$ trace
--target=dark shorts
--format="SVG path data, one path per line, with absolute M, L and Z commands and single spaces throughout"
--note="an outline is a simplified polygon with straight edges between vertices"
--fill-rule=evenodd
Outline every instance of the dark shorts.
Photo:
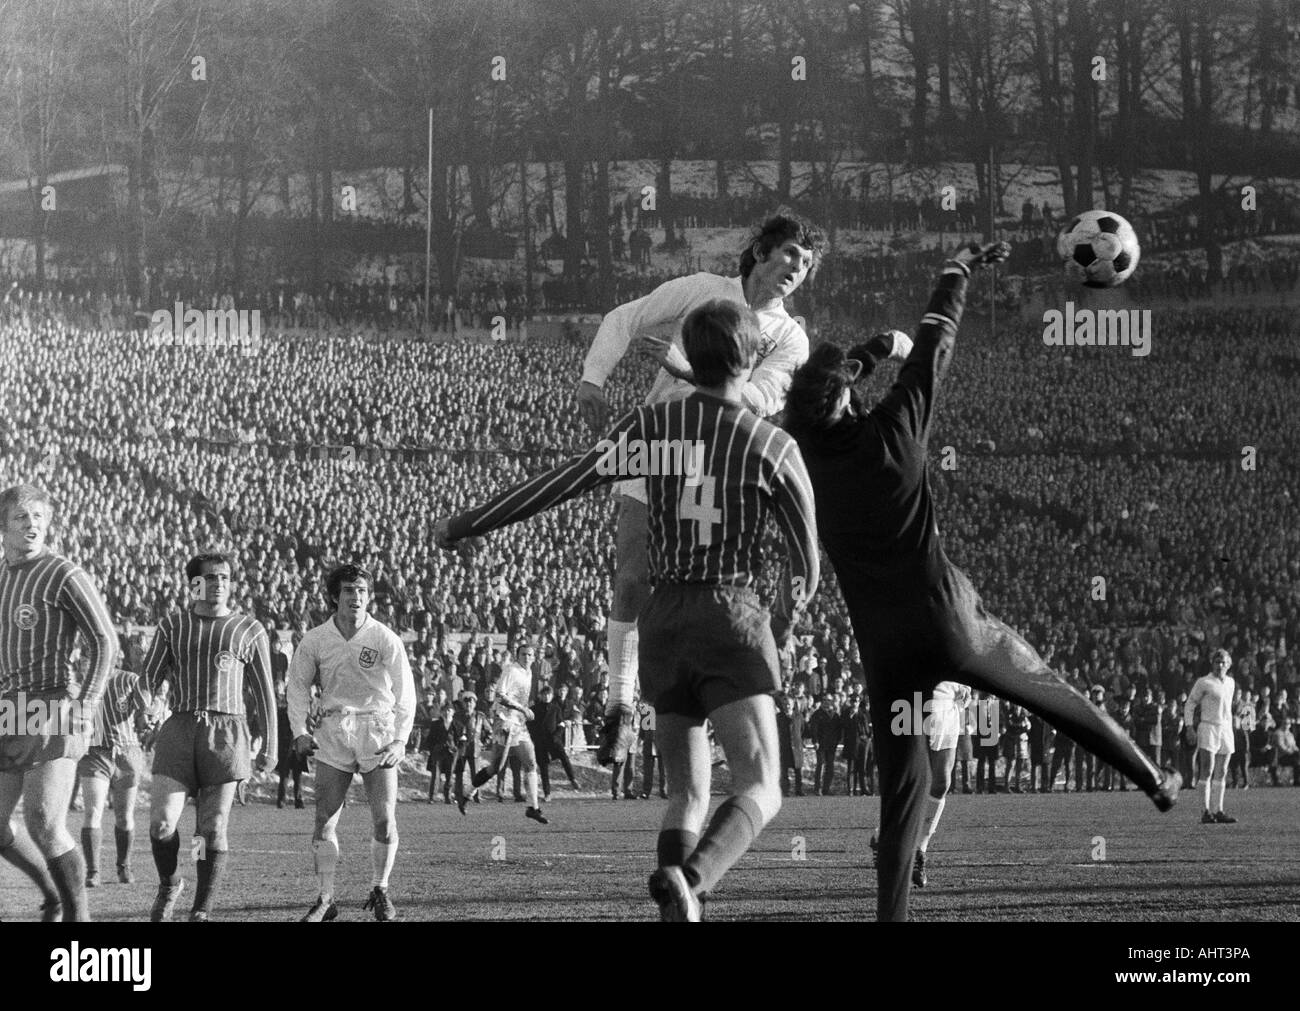
M 779 663 L 768 612 L 753 589 L 699 584 L 667 584 L 657 587 L 638 618 L 640 697 L 658 711 L 702 720 L 720 707 L 752 696 L 775 693 L 780 687 Z
M 8 711 L 2 715 L 5 720 L 17 719 L 17 729 L 36 730 L 40 732 L 0 735 L 0 773 L 22 774 L 38 765 L 61 759 L 79 760 L 85 753 L 89 745 L 87 737 L 79 733 L 63 734 L 56 732 L 67 727 L 61 725 L 57 719 L 52 722 L 42 720 L 39 728 L 28 721 L 30 710 L 26 707 L 35 700 L 43 706 L 56 704 L 67 695 L 62 689 L 49 692 L 29 692 L 7 693 L 0 697 L 0 705 L 4 705 Z
M 174 713 L 164 724 L 157 735 L 152 772 L 154 776 L 165 776 L 182 784 L 193 794 L 199 789 L 247 779 L 251 773 L 250 736 L 246 718 L 238 715 L 203 711 Z
M 128 788 L 137 786 L 143 763 L 143 754 L 140 748 L 115 748 L 94 746 L 79 760 L 77 768 L 78 776 L 82 778 L 100 778 L 109 780 L 112 785 Z

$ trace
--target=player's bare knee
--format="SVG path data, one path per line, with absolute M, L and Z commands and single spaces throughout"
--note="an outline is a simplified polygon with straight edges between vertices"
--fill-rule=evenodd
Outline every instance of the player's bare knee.
M 395 815 L 386 815 L 375 820 L 373 828 L 373 838 L 377 843 L 390 844 L 397 841 L 397 828 Z

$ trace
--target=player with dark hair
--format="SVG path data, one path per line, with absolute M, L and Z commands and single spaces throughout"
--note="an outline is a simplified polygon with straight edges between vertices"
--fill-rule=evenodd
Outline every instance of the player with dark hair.
M 365 907 L 381 922 L 396 920 L 398 914 L 387 892 L 398 846 L 396 817 L 397 769 L 414 724 L 416 705 L 415 685 L 404 644 L 398 635 L 367 613 L 374 579 L 365 568 L 345 563 L 332 569 L 326 580 L 327 595 L 335 608 L 332 618 L 306 632 L 291 661 L 287 687 L 290 726 L 295 737 L 293 746 L 300 757 L 316 752 L 316 813 L 312 844 L 314 864 L 319 883 L 318 897 L 302 922 L 326 922 L 338 917 L 333 891 L 339 855 L 337 823 L 354 774 L 361 774 L 373 820 L 371 851 L 373 878 Z M 307 730 L 312 683 L 320 678 L 319 725 L 312 734 Z
M 741 253 L 738 277 L 728 277 L 702 272 L 667 281 L 647 295 L 612 309 L 603 319 L 587 355 L 577 394 L 578 405 L 593 434 L 605 431 L 610 413 L 602 388 L 638 334 L 670 323 L 678 328 L 689 312 L 711 300 L 726 300 L 747 305 L 756 313 L 761 334 L 756 363 L 740 394 L 742 404 L 762 418 L 781 411 L 792 371 L 808 358 L 808 339 L 801 325 L 788 315 L 783 300 L 791 296 L 815 267 L 827 245 L 824 233 L 815 225 L 783 209 L 765 220 Z M 637 665 L 637 617 L 651 594 L 647 568 L 647 508 L 645 480 L 634 478 L 618 482 L 614 489 L 618 510 L 614 586 L 608 625 L 610 691 L 598 759 L 603 765 L 627 750 L 634 730 L 633 695 Z M 678 343 L 645 338 L 645 345 L 663 365 L 644 402 L 654 404 L 687 397 L 702 381 L 693 375 Z
M 640 615 L 639 675 L 643 699 L 656 708 L 656 736 L 671 793 L 657 842 L 658 867 L 649 883 L 663 920 L 699 920 L 702 899 L 745 852 L 780 807 L 779 754 L 773 695 L 780 687 L 777 647 L 817 587 L 819 568 L 811 491 L 797 446 L 784 432 L 748 411 L 741 400 L 762 340 L 753 311 L 736 302 L 710 301 L 688 313 L 682 328 L 682 342 L 698 388 L 684 398 L 634 408 L 592 450 L 469 511 L 436 524 L 435 535 L 442 546 L 519 521 L 624 474 L 616 464 L 627 446 L 658 458 L 656 450 L 677 447 L 681 466 L 651 467 L 647 473 L 648 564 L 653 593 Z M 791 578 L 783 584 L 776 615 L 770 616 L 755 592 L 767 517 L 773 516 L 788 545 Z M 732 795 L 720 806 L 701 836 L 709 804 L 711 755 L 705 719 L 711 722 L 732 774 Z
M 54 514 L 49 494 L 37 487 L 23 483 L 0 492 L 3 556 L 0 566 L 0 702 L 27 722 L 17 733 L 0 733 L 0 856 L 30 878 L 44 894 L 43 920 L 87 921 L 84 861 L 65 824 L 79 760 L 88 748 L 91 729 L 114 663 L 118 640 L 101 596 L 83 569 L 49 550 L 46 543 Z M 83 639 L 88 667 L 80 686 L 71 656 L 79 632 Z M 26 719 L 34 702 L 46 713 L 38 726 Z M 21 799 L 26 833 L 10 819 Z
M 813 481 L 820 538 L 835 568 L 866 668 L 875 746 L 880 764 L 882 805 L 878 860 L 878 919 L 906 920 L 912 866 L 920 835 L 930 769 L 926 736 L 899 732 L 891 726 L 897 700 L 911 706 L 914 691 L 929 700 L 937 683 L 951 679 L 1025 706 L 1137 782 L 1163 811 L 1172 807 L 1181 781 L 1176 773 L 1161 773 L 1115 723 L 1055 674 L 1019 634 L 986 613 L 968 577 L 946 559 L 940 540 L 927 469 L 927 447 L 934 420 L 938 390 L 951 358 L 971 267 L 1005 258 L 1009 247 L 1000 243 L 960 250 L 944 267 L 910 349 L 896 334 L 879 335 L 847 352 L 833 344 L 822 345 L 795 374 L 787 399 L 787 428 L 798 441 Z M 905 357 L 896 382 L 876 407 L 867 412 L 854 384 L 886 357 Z
M 231 564 L 223 554 L 205 553 L 191 558 L 185 569 L 192 600 L 189 609 L 169 615 L 159 623 L 145 660 L 141 681 L 145 690 L 158 697 L 167 681 L 172 714 L 159 731 L 155 742 L 151 789 L 151 846 L 160 881 L 150 921 L 169 921 L 185 883 L 178 871 L 179 823 L 188 795 L 197 796 L 196 889 L 189 920 L 207 922 L 229 851 L 227 828 L 237 785 L 251 775 L 252 765 L 249 721 L 244 700 L 246 679 L 252 678 L 250 697 L 257 705 L 256 719 L 266 732 L 257 768 L 265 768 L 278 752 L 277 723 L 268 634 L 258 620 L 230 609 Z

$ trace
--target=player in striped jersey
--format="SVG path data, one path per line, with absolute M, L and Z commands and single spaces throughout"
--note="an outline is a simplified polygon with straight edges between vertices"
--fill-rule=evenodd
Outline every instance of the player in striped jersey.
M 0 856 L 32 879 L 42 891 L 44 920 L 86 921 L 85 863 L 65 825 L 78 761 L 87 748 L 94 717 L 114 661 L 118 643 L 106 607 L 86 572 L 69 560 L 49 551 L 46 542 L 53 515 L 49 494 L 32 485 L 16 485 L 0 493 L 0 518 L 3 522 L 3 561 L 0 565 L 0 708 L 24 719 L 32 703 L 40 703 L 48 717 L 38 727 L 29 721 L 0 732 Z M 86 678 L 79 686 L 71 655 L 78 633 L 82 638 L 88 664 Z M 20 799 L 23 803 L 25 834 L 11 820 Z
M 882 358 L 896 351 L 896 336 L 874 338 L 848 353 L 834 344 L 821 345 L 795 375 L 787 399 L 787 428 L 799 439 L 815 489 L 818 529 L 836 571 L 866 668 L 875 746 L 881 770 L 881 828 L 879 845 L 877 915 L 882 920 L 906 920 L 912 866 L 923 820 L 923 799 L 931 769 L 925 737 L 891 726 L 897 700 L 910 707 L 914 691 L 928 696 L 940 681 L 949 677 L 1028 708 L 1137 782 L 1163 811 L 1172 807 L 1181 783 L 1176 773 L 1161 774 L 1115 722 L 1051 671 L 1026 640 L 986 612 L 970 580 L 946 558 L 940 540 L 927 469 L 928 440 L 933 426 L 938 388 L 951 358 L 972 266 L 1004 259 L 1010 248 L 998 243 L 962 250 L 945 265 L 894 386 L 875 408 L 866 412 L 853 385 Z
M 140 675 L 126 670 L 115 670 L 109 681 L 97 716 L 92 744 L 78 764 L 85 804 L 81 841 L 86 863 L 86 886 L 91 889 L 99 884 L 99 857 L 102 839 L 102 815 L 111 788 L 115 818 L 116 869 L 119 882 L 128 884 L 135 880 L 129 864 L 134 831 L 134 813 L 139 775 L 144 763 L 139 734 L 147 725 L 152 701 L 140 686 Z
M 169 920 L 185 884 L 177 869 L 180 841 L 177 827 L 188 795 L 197 795 L 197 833 L 196 886 L 190 921 L 206 921 L 228 854 L 227 826 L 237 784 L 251 775 L 250 738 L 244 698 L 245 678 L 252 677 L 259 724 L 266 729 L 260 769 L 277 754 L 277 724 L 268 635 L 255 618 L 230 610 L 231 563 L 221 554 L 199 554 L 190 560 L 185 569 L 193 600 L 188 610 L 171 614 L 160 622 L 144 662 L 143 686 L 156 696 L 167 681 L 172 714 L 157 735 L 152 773 L 151 844 L 160 882 L 150 918 L 154 923 Z
M 778 213 L 765 220 L 740 258 L 739 277 L 725 277 L 703 272 L 667 281 L 647 295 L 613 309 L 604 317 L 586 357 L 577 395 L 579 407 L 594 435 L 606 429 L 609 411 L 602 388 L 638 333 L 665 324 L 679 325 L 689 312 L 711 300 L 722 299 L 749 305 L 757 315 L 762 336 L 756 364 L 740 394 L 742 404 L 763 418 L 781 412 L 792 371 L 808 358 L 808 339 L 800 323 L 790 317 L 782 301 L 798 289 L 823 252 L 827 241 L 819 228 L 791 214 Z M 646 548 L 647 525 L 646 484 L 641 478 L 619 481 L 614 490 L 618 507 L 615 574 L 608 630 L 610 681 L 606 724 L 597 758 L 605 765 L 626 751 L 634 732 L 633 693 L 637 668 L 637 617 L 650 595 Z M 644 403 L 653 404 L 686 397 L 694 391 L 694 381 L 678 343 L 649 340 L 662 367 Z
M 316 810 L 312 847 L 319 888 L 318 898 L 302 922 L 329 922 L 339 915 L 333 897 L 339 853 L 337 823 L 354 775 L 361 774 L 373 820 L 371 851 L 373 876 L 371 890 L 364 906 L 381 922 L 397 920 L 397 912 L 387 893 L 399 842 L 396 820 L 397 769 L 416 718 L 415 684 L 403 642 L 398 635 L 367 612 L 374 578 L 361 566 L 346 564 L 333 568 L 326 578 L 326 592 L 336 609 L 330 619 L 306 633 L 291 659 L 287 687 L 290 726 L 299 758 L 316 751 Z M 313 732 L 308 730 L 311 686 L 318 678 L 321 688 L 318 715 L 320 722 Z
M 516 661 L 508 658 L 504 660 L 500 674 L 494 683 L 493 742 L 488 763 L 472 775 L 471 786 L 476 790 L 504 771 L 506 761 L 512 758 L 518 759 L 523 776 L 527 800 L 525 816 L 542 824 L 549 824 L 541 811 L 538 793 L 538 770 L 535 750 L 526 723 L 534 718 L 528 704 L 532 682 L 531 666 L 536 659 L 537 651 L 531 643 L 521 642 L 516 651 Z M 458 807 L 462 815 L 467 814 L 467 800 L 458 777 L 456 785 Z
M 789 436 L 743 407 L 741 396 L 759 351 L 760 332 L 752 311 L 739 303 L 718 301 L 693 309 L 683 324 L 683 344 L 699 389 L 685 398 L 633 409 L 590 451 L 463 514 L 438 521 L 434 534 L 442 546 L 521 520 L 602 483 L 637 473 L 633 459 L 647 464 L 649 573 L 654 592 L 641 614 L 639 653 L 642 697 L 655 707 L 657 739 L 671 793 L 658 840 L 658 869 L 651 878 L 651 891 L 665 920 L 698 920 L 701 899 L 746 850 L 780 806 L 779 755 L 773 694 L 780 686 L 776 640 L 788 637 L 790 626 L 817 588 L 819 568 L 811 491 L 799 452 Z M 790 579 L 783 584 L 776 614 L 770 617 L 753 588 L 762 562 L 762 537 L 768 516 L 773 517 L 789 548 Z M 711 764 L 705 718 L 712 722 L 732 772 L 732 792 L 700 836 L 708 810 Z
M 1235 823 L 1236 819 L 1224 811 L 1226 768 L 1235 747 L 1232 719 L 1232 706 L 1236 689 L 1235 680 L 1227 675 L 1232 663 L 1231 657 L 1225 649 L 1215 649 L 1211 659 L 1211 673 L 1199 678 L 1188 695 L 1184 709 L 1185 734 L 1189 744 L 1196 743 L 1197 773 L 1202 782 L 1204 801 L 1202 823 Z M 1211 811 L 1212 792 L 1215 806 Z

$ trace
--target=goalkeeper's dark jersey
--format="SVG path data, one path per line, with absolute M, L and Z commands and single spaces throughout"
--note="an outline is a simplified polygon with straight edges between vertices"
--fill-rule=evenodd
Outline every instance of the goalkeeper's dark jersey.
M 910 353 L 894 385 L 877 406 L 864 416 L 846 416 L 829 430 L 800 435 L 799 443 L 816 495 L 817 527 L 847 598 L 864 604 L 899 605 L 922 595 L 940 579 L 947 563 L 941 546 L 926 463 L 927 446 L 935 412 L 938 387 L 948 367 L 963 309 L 968 274 L 960 265 L 946 267 L 927 306 Z
M 650 577 L 652 584 L 679 583 L 749 586 L 755 582 L 761 566 L 761 543 L 766 516 L 773 515 L 789 546 L 791 583 L 811 598 L 818 580 L 819 564 L 811 486 L 797 445 L 788 434 L 736 403 L 697 392 L 684 399 L 634 408 L 590 451 L 449 521 L 452 538 L 473 536 L 522 520 L 605 482 L 631 477 L 647 476 Z

